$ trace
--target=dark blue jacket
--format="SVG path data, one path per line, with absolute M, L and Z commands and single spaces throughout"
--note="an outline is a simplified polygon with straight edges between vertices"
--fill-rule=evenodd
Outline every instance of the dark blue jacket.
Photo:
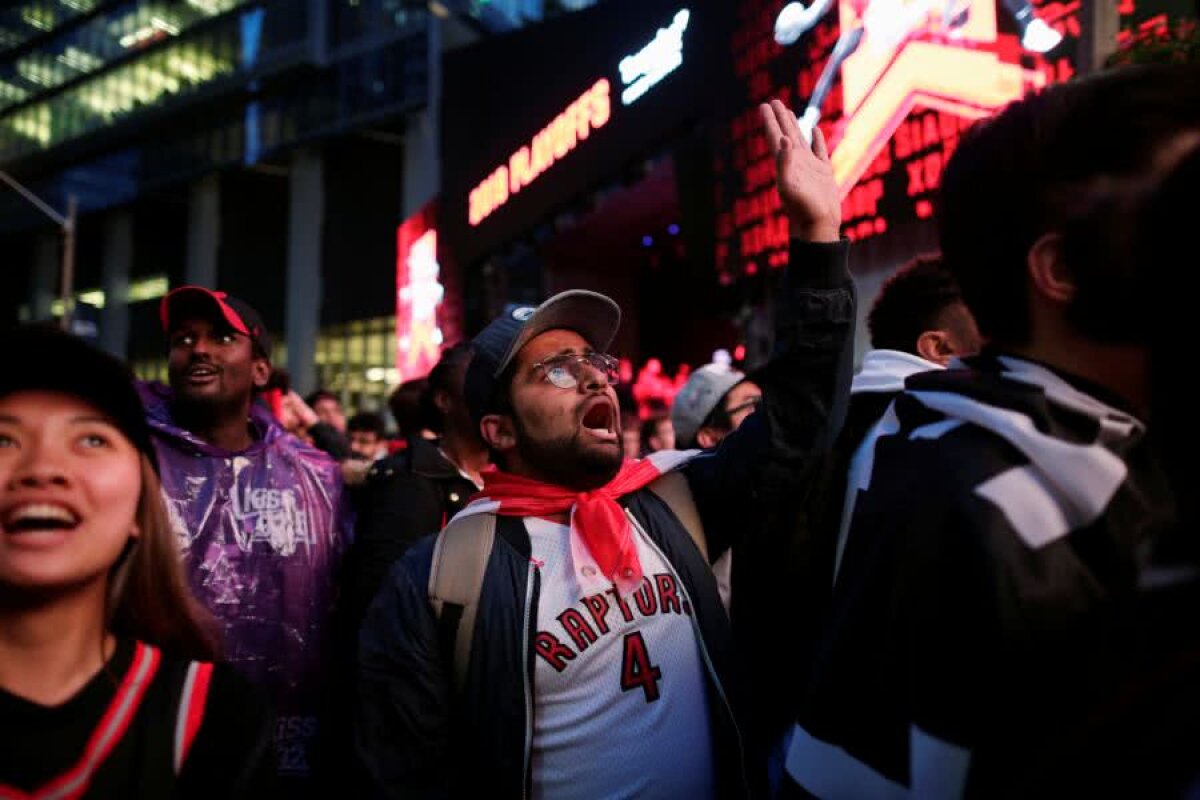
M 534 692 L 533 642 L 541 578 L 522 519 L 500 517 L 497 526 L 497 540 L 485 572 L 465 686 L 461 693 L 454 691 L 451 662 L 453 632 L 440 625 L 427 599 L 434 538 L 415 544 L 392 571 L 369 611 L 360 636 L 359 748 L 378 789 L 383 795 L 406 798 L 483 796 L 518 799 L 529 795 Z M 710 558 L 714 560 L 741 538 L 756 531 L 766 509 L 794 500 L 836 437 L 846 408 L 852 363 L 855 296 L 846 267 L 847 244 L 793 243 L 791 268 L 776 290 L 776 357 L 755 378 L 764 390 L 763 406 L 714 452 L 694 459 L 683 468 L 702 517 Z M 711 569 L 675 515 L 646 489 L 624 497 L 623 502 L 678 575 L 695 610 L 693 617 L 709 680 L 718 789 L 721 797 L 748 797 L 760 780 L 758 752 L 738 723 L 743 707 L 739 658 Z

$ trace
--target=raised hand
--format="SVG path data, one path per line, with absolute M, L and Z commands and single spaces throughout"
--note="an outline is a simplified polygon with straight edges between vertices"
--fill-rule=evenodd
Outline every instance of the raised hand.
M 808 145 L 792 112 L 781 101 L 773 100 L 768 104 L 762 104 L 760 108 L 769 145 L 776 161 L 776 181 L 783 208 L 791 224 L 793 237 L 813 242 L 836 242 L 840 239 L 841 207 L 840 195 L 825 140 L 819 128 L 814 129 L 812 147 Z

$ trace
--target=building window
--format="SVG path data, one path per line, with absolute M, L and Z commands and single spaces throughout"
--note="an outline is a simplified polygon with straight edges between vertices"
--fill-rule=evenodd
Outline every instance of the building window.
M 325 328 L 320 333 L 316 348 L 316 372 L 319 386 L 336 394 L 347 409 L 385 411 L 387 398 L 397 385 L 398 377 L 395 368 L 395 316 L 358 321 Z

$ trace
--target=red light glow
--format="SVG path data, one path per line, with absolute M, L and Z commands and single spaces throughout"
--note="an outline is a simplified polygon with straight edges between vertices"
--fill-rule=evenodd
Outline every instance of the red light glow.
M 437 236 L 432 205 L 427 207 L 400 225 L 397 230 L 396 296 L 397 330 L 396 366 L 401 381 L 426 375 L 438 361 L 444 341 L 444 335 L 437 316 L 445 298 L 445 289 L 440 281 L 441 269 L 437 254 Z

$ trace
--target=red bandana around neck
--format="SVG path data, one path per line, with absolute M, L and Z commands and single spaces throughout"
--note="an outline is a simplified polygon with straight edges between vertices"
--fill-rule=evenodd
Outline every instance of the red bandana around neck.
M 617 499 L 647 486 L 664 473 L 651 459 L 625 461 L 617 475 L 607 485 L 591 491 L 582 492 L 497 470 L 484 472 L 484 489 L 473 498 L 473 503 L 481 501 L 500 504 L 490 512 L 506 516 L 548 516 L 570 512 L 571 528 L 578 534 L 602 574 L 620 586 L 636 586 L 641 583 L 643 575 L 630 522 Z

